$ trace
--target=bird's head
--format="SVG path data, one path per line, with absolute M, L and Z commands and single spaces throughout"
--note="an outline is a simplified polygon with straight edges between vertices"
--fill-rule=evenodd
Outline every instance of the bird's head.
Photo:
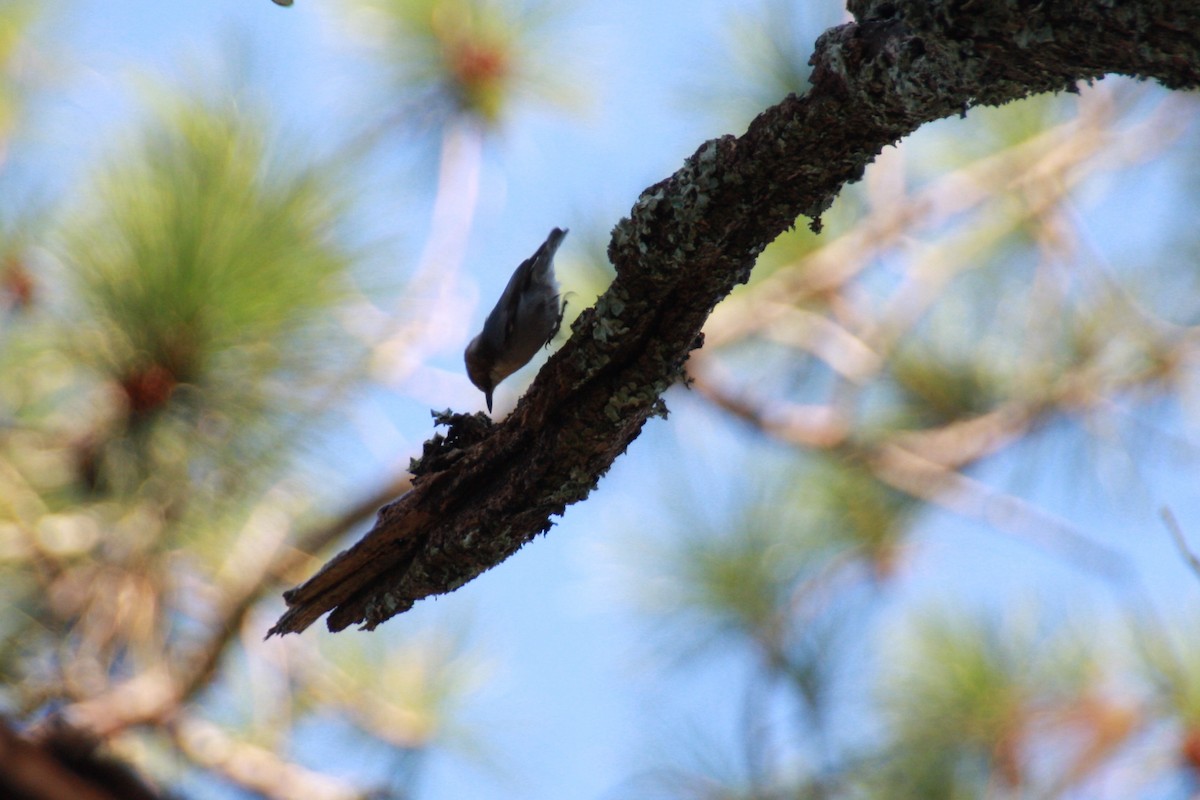
M 492 411 L 493 390 L 498 381 L 495 375 L 495 358 L 490 358 L 478 335 L 470 342 L 465 352 L 465 361 L 468 377 L 475 386 L 484 392 L 488 411 Z

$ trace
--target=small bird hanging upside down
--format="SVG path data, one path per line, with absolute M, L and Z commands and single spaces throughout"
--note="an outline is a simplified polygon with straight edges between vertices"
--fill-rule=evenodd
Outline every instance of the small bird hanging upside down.
M 554 228 L 535 254 L 517 267 L 496 305 L 486 319 L 482 332 L 471 341 L 464 352 L 468 376 L 474 385 L 484 392 L 489 414 L 492 410 L 493 391 L 497 384 L 530 361 L 540 347 L 548 343 L 557 333 L 561 324 L 563 310 L 553 269 L 553 258 L 568 230 Z

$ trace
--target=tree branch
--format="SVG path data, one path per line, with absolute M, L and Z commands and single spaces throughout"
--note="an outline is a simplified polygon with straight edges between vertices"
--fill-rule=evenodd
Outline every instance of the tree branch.
M 701 328 L 714 306 L 749 275 L 758 254 L 804 214 L 819 231 L 821 215 L 845 185 L 858 180 L 876 155 L 927 122 L 1048 91 L 1074 90 L 1076 83 L 1115 73 L 1153 79 L 1175 90 L 1200 87 L 1200 0 L 1128 3 L 1113 7 L 1089 2 L 964 4 L 958 0 L 858 0 L 849 4 L 858 21 L 828 30 L 817 40 L 811 90 L 764 111 L 741 137 L 726 136 L 704 143 L 674 176 L 647 189 L 614 230 L 608 253 L 618 275 L 604 295 L 574 323 L 572 338 L 552 357 L 510 417 L 494 427 L 479 416 L 444 415 L 451 432 L 430 442 L 412 491 L 382 509 L 373 530 L 306 583 L 284 595 L 290 607 L 270 633 L 299 632 L 328 611 L 332 631 L 360 622 L 370 629 L 425 597 L 453 590 L 503 560 L 551 525 L 550 516 L 583 499 L 652 415 L 666 413 L 659 396 L 680 377 L 689 352 L 701 344 Z

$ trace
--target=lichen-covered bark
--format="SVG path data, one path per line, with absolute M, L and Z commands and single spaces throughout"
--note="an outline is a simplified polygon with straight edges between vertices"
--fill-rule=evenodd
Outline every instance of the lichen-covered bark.
M 818 230 L 820 216 L 845 184 L 858 180 L 873 157 L 926 122 L 1047 91 L 1074 90 L 1078 83 L 1117 73 L 1156 80 L 1175 90 L 1200 87 L 1200 0 L 1181 2 L 974 0 L 856 0 L 850 6 L 858 22 L 828 30 L 815 45 L 811 91 L 765 110 L 741 137 L 726 136 L 703 144 L 675 175 L 646 190 L 613 232 L 609 253 L 618 275 L 607 292 L 575 322 L 570 340 L 551 358 L 511 416 L 494 427 L 478 416 L 443 415 L 451 434 L 429 444 L 412 491 L 383 509 L 373 530 L 306 583 L 286 594 L 289 608 L 271 633 L 301 631 L 327 611 L 333 631 L 360 622 L 371 628 L 425 597 L 453 590 L 504 559 L 551 525 L 550 518 L 586 496 L 651 415 L 665 411 L 659 396 L 676 381 L 710 311 L 735 285 L 746 280 L 761 249 L 805 215 Z

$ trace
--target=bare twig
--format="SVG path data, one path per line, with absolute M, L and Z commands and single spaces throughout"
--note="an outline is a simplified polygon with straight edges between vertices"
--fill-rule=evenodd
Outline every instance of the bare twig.
M 799 406 L 782 402 L 768 403 L 744 391 L 735 395 L 712 382 L 706 371 L 693 370 L 694 386 L 701 395 L 773 438 L 801 447 L 862 455 L 878 479 L 910 495 L 1026 539 L 1049 551 L 1057 552 L 1124 585 L 1132 578 L 1122 558 L 1089 540 L 1067 522 L 1019 498 L 1008 495 L 962 474 L 959 470 L 996 453 L 1056 415 L 1069 411 L 1084 412 L 1104 403 L 1106 396 L 1135 387 L 1157 385 L 1171 378 L 1156 367 L 1101 378 L 1095 365 L 1084 364 L 1045 387 L 1045 396 L 1009 401 L 986 413 L 931 429 L 893 432 L 876 444 L 849 443 L 847 421 L 827 406 Z M 1163 349 L 1168 363 L 1182 362 L 1195 344 L 1187 334 Z M 1184 553 L 1195 559 L 1187 550 L 1176 525 L 1172 529 Z M 1200 560 L 1194 565 L 1200 575 Z
M 1200 558 L 1191 549 L 1186 540 L 1185 534 L 1173 513 L 1169 507 L 1164 506 L 1159 512 L 1181 555 L 1195 574 L 1200 578 Z
M 887 484 L 908 494 L 1029 542 L 1047 552 L 1062 556 L 1067 563 L 1095 572 L 1120 585 L 1128 585 L 1133 574 L 1126 560 L 1117 553 L 1089 539 L 1068 521 L 1050 513 L 1025 500 L 997 490 L 979 481 L 893 445 L 884 446 L 870 463 L 874 474 Z
M 170 725 L 169 730 L 176 745 L 193 763 L 269 800 L 364 800 L 367 794 L 329 776 L 287 761 L 272 750 L 233 738 L 217 725 L 197 718 L 185 717 Z
M 175 716 L 179 709 L 209 684 L 228 645 L 241 626 L 250 610 L 268 592 L 277 587 L 293 573 L 312 560 L 313 556 L 372 514 L 379 506 L 411 487 L 411 477 L 403 474 L 358 501 L 338 518 L 299 537 L 295 545 L 264 552 L 260 561 L 240 564 L 237 589 L 219 592 L 221 610 L 208 624 L 211 635 L 191 651 L 157 663 L 142 673 L 64 708 L 61 715 L 72 725 L 100 737 L 108 737 L 131 726 L 162 722 Z

